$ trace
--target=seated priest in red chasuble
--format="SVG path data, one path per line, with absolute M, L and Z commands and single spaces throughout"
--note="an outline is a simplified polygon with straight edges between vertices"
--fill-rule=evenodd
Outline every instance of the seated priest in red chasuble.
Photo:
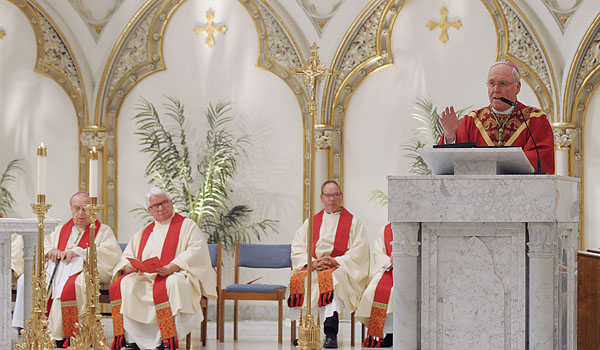
M 114 276 L 119 278 L 109 288 L 113 322 L 114 338 L 111 349 L 120 349 L 124 347 L 128 349 L 179 349 L 179 340 L 198 327 L 203 319 L 200 302 L 202 296 L 212 299 L 217 299 L 216 282 L 216 274 L 211 265 L 206 236 L 194 221 L 174 212 L 173 203 L 168 193 L 154 186 L 146 195 L 148 211 L 155 220 L 151 224 L 134 234 L 128 243 L 119 262 L 114 270 Z M 146 263 L 155 260 L 155 265 Z M 145 271 L 140 271 L 134 264 Z
M 89 193 L 85 191 L 79 191 L 72 196 L 70 202 L 72 217 L 66 224 L 57 227 L 51 234 L 45 236 L 44 243 L 45 256 L 49 261 L 47 265 L 47 282 L 51 283 L 48 304 L 48 315 L 51 338 L 56 341 L 57 347 L 68 348 L 71 339 L 76 333 L 75 323 L 79 321 L 79 315 L 84 312 L 86 286 L 83 271 L 83 262 L 87 254 L 90 235 L 90 229 L 91 219 L 84 209 L 86 205 L 90 203 Z M 112 229 L 107 225 L 96 220 L 95 239 L 97 254 L 97 265 L 99 281 L 107 283 L 111 281 L 112 272 L 121 255 L 121 249 Z
M 359 219 L 341 206 L 343 196 L 339 183 L 329 180 L 322 185 L 320 198 L 325 208 L 313 217 L 312 277 L 311 294 L 311 305 L 319 308 L 323 322 L 323 328 L 325 335 L 324 348 L 337 348 L 337 338 L 339 319 L 339 315 L 343 309 L 350 313 L 356 309 L 366 286 L 368 282 L 369 266 L 370 260 L 368 239 L 363 225 Z M 288 302 L 289 306 L 297 309 L 303 306 L 306 292 L 305 286 L 306 276 L 308 219 L 303 224 L 295 233 L 291 247 L 291 256 L 293 272 L 290 282 Z
M 371 279 L 362 297 L 355 314 L 357 319 L 363 323 L 368 329 L 367 336 L 362 346 L 369 347 L 391 347 L 393 343 L 393 260 L 391 255 L 392 251 L 391 241 L 394 239 L 390 222 L 380 230 L 375 240 L 373 250 L 373 261 L 371 265 Z
M 439 119 L 445 131 L 438 144 L 445 144 L 469 142 L 475 142 L 477 146 L 518 146 L 522 148 L 529 161 L 537 172 L 554 174 L 555 170 L 553 131 L 545 113 L 538 108 L 527 106 L 516 100 L 521 87 L 520 73 L 516 65 L 508 61 L 500 61 L 495 63 L 490 67 L 486 84 L 487 86 L 490 105 L 468 113 L 463 118 L 458 119 L 453 106 L 446 107 Z M 527 129 L 524 119 L 527 120 L 531 133 Z M 540 169 L 538 169 L 538 159 L 537 150 L 539 153 Z

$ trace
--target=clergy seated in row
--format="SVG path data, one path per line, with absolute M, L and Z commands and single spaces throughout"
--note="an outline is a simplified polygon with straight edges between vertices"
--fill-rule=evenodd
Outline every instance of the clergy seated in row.
M 555 165 L 554 152 L 554 140 L 553 131 L 545 113 L 540 109 L 525 105 L 517 101 L 517 96 L 521 89 L 520 73 L 516 65 L 508 61 L 500 61 L 495 63 L 490 67 L 486 83 L 490 105 L 468 113 L 463 118 L 458 119 L 453 106 L 446 107 L 442 113 L 440 119 L 444 132 L 439 142 L 441 144 L 475 142 L 477 146 L 518 146 L 522 148 L 526 156 L 536 171 L 550 174 L 554 174 Z M 539 155 L 540 170 L 538 168 L 538 151 Z
M 391 242 L 393 238 L 391 223 L 387 223 L 380 231 L 375 239 L 373 251 L 373 262 L 371 266 L 371 279 L 362 297 L 356 312 L 356 318 L 364 324 L 368 329 L 367 336 L 364 341 L 363 346 L 368 347 L 391 347 L 393 343 L 393 260 L 391 256 L 392 251 Z
M 337 348 L 337 338 L 340 311 L 345 310 L 349 313 L 354 312 L 358 305 L 361 297 L 368 282 L 369 266 L 370 259 L 368 239 L 364 228 L 360 220 L 341 206 L 343 198 L 341 188 L 337 182 L 329 180 L 322 185 L 320 198 L 325 208 L 313 217 L 312 277 L 311 294 L 311 305 L 319 307 L 325 335 L 324 348 Z M 297 310 L 305 303 L 305 278 L 307 274 L 307 244 L 308 220 L 296 231 L 291 246 L 291 256 L 293 272 L 288 290 L 288 306 Z
M 168 193 L 153 186 L 146 196 L 148 210 L 154 219 L 152 223 L 132 236 L 127 245 L 120 260 L 114 270 L 114 281 L 109 288 L 112 310 L 114 337 L 111 349 L 178 349 L 179 340 L 198 327 L 203 319 L 200 303 L 202 295 L 216 300 L 216 275 L 212 267 L 205 235 L 193 221 L 174 212 L 173 203 Z M 154 265 L 155 273 L 141 271 L 135 265 L 147 271 L 152 271 L 152 260 L 155 256 L 161 260 Z
M 44 243 L 44 251 L 47 262 L 47 283 L 49 287 L 48 314 L 49 327 L 51 339 L 56 340 L 56 346 L 60 348 L 67 348 L 76 332 L 75 323 L 79 322 L 79 317 L 84 311 L 86 286 L 83 272 L 83 262 L 86 256 L 89 244 L 91 219 L 83 208 L 90 202 L 89 194 L 83 190 L 72 195 L 70 202 L 72 217 L 69 221 L 58 227 L 50 234 L 45 236 Z M 121 250 L 112 230 L 109 226 L 96 221 L 95 238 L 98 266 L 98 277 L 101 282 L 110 282 L 113 270 L 118 261 L 121 254 Z M 22 317 L 24 308 L 22 297 L 22 282 L 19 286 L 13 322 L 13 328 L 24 328 Z

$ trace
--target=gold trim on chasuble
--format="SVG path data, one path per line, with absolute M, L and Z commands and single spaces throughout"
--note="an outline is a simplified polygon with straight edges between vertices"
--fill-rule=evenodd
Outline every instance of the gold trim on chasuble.
M 522 122 L 521 111 L 528 122 L 533 118 L 544 116 L 544 113 L 536 109 L 532 110 L 531 108 L 527 107 L 518 112 L 511 114 L 510 119 L 500 119 L 504 115 L 497 115 L 501 124 L 505 122 L 503 136 L 503 140 L 508 137 L 507 141 L 501 144 L 499 143 L 500 135 L 498 122 L 491 111 L 492 110 L 488 107 L 482 109 L 479 113 L 471 112 L 466 115 L 473 117 L 474 123 L 488 146 L 512 146 L 515 141 L 527 127 L 525 123 Z

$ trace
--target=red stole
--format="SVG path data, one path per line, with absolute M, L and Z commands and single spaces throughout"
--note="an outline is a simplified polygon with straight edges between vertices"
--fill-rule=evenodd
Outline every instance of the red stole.
M 376 287 L 373 300 L 368 327 L 368 332 L 363 344 L 366 347 L 380 347 L 382 339 L 384 335 L 383 332 L 387 311 L 390 296 L 393 285 L 393 270 L 389 270 L 384 272 Z M 390 256 L 392 251 L 391 242 L 393 239 L 393 233 L 391 227 L 391 222 L 384 227 L 384 241 L 387 255 Z
M 330 257 L 335 257 L 344 255 L 348 248 L 349 237 L 353 216 L 345 208 L 341 208 L 341 211 L 337 226 L 333 249 Z M 288 307 L 298 307 L 303 305 L 305 289 L 305 279 L 307 272 L 305 267 L 303 270 L 292 275 L 290 282 L 290 295 L 288 299 Z M 317 277 L 319 288 L 319 307 L 329 304 L 333 301 L 333 282 L 332 273 L 337 267 L 318 272 Z M 320 231 L 324 213 L 323 209 L 313 217 L 313 245 L 312 250 L 313 258 L 317 258 L 315 253 L 316 245 L 320 237 Z
M 167 277 L 156 276 L 153 287 L 153 295 L 157 318 L 163 344 L 168 344 L 171 349 L 178 349 L 178 339 L 174 320 L 170 306 L 166 286 Z M 119 349 L 125 345 L 123 322 L 123 316 L 120 311 L 121 305 L 121 280 L 127 275 L 123 275 L 109 286 L 109 292 L 111 303 L 111 311 L 113 320 L 114 340 L 111 349 Z M 171 221 L 163 246 L 160 259 L 163 266 L 169 264 L 175 257 L 179 239 L 180 232 L 184 217 L 175 213 Z M 145 228 L 142 234 L 137 255 L 137 259 L 142 260 L 142 254 L 149 237 L 153 230 L 155 223 L 153 222 Z
M 61 308 L 63 332 L 64 336 L 67 340 L 65 346 L 68 346 L 69 338 L 75 335 L 76 331 L 75 324 L 78 320 L 78 313 L 76 296 L 75 281 L 79 273 L 70 276 L 66 283 L 60 296 L 61 302 Z M 73 219 L 71 219 L 62 226 L 59 236 L 59 240 L 57 249 L 61 251 L 65 250 L 74 225 Z M 90 228 L 88 224 L 77 245 L 79 247 L 86 249 L 89 244 Z M 49 298 L 47 311 L 49 312 L 52 305 L 52 298 Z M 97 233 L 101 225 L 100 221 L 96 220 L 96 231 Z

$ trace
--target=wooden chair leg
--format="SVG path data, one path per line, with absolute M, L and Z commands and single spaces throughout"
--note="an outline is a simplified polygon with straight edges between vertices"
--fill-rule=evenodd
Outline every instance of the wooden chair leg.
M 220 342 L 224 342 L 224 318 L 225 316 L 223 311 L 225 310 L 224 305 L 224 299 L 222 296 L 219 300 L 219 308 L 221 311 L 218 315 L 217 331 L 219 335 L 218 338 Z
M 354 347 L 355 345 L 355 314 L 353 311 L 351 314 L 351 346 Z
M 291 344 L 293 345 L 296 338 L 296 320 L 291 320 L 290 332 L 290 336 Z
M 365 328 L 364 324 L 361 323 L 361 340 L 360 338 L 361 344 L 364 342 L 365 338 Z
M 219 320 L 220 314 L 220 297 L 218 292 L 217 296 L 216 311 L 216 319 Z M 216 329 L 216 338 L 217 340 L 220 339 L 219 322 L 217 322 Z
M 207 300 L 206 303 L 202 306 L 202 310 L 204 318 L 201 324 L 201 340 L 202 346 L 206 346 L 207 332 L 208 311 L 207 308 Z
M 278 301 L 278 344 L 282 344 L 282 316 L 283 304 L 283 300 L 280 298 Z
M 238 301 L 236 300 L 234 300 L 234 340 L 237 340 L 238 338 Z
M 187 334 L 186 339 L 186 349 L 189 350 L 191 349 L 191 332 Z

